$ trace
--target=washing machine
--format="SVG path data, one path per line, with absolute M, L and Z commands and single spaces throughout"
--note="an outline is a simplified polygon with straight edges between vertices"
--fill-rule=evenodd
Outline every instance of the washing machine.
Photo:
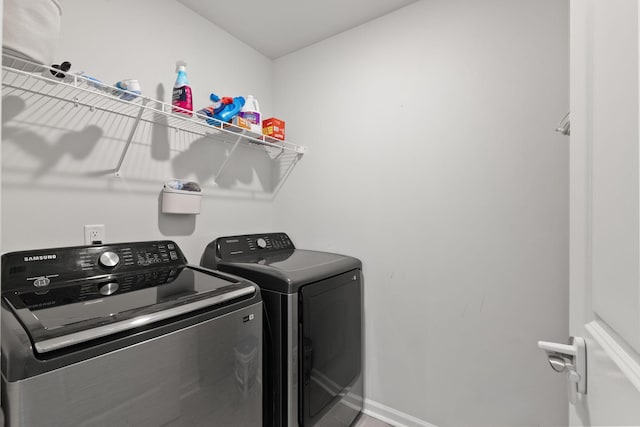
M 363 386 L 362 363 L 363 354 L 362 317 L 362 262 L 354 257 L 325 252 L 297 249 L 286 233 L 268 233 L 222 237 L 213 240 L 206 248 L 201 259 L 201 266 L 230 273 L 255 282 L 260 288 L 265 307 L 264 374 L 265 383 L 264 426 L 350 426 L 358 417 L 363 407 Z
M 131 426 L 175 427 L 182 426 L 262 426 L 262 305 L 259 289 L 250 281 L 188 264 L 180 248 L 172 240 L 43 249 L 9 253 L 2 256 L 2 403 L 8 427 Z

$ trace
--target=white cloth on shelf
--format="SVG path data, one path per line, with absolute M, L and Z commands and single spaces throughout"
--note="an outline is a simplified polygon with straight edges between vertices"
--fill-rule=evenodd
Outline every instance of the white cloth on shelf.
M 62 8 L 59 0 L 4 0 L 3 23 L 3 52 L 23 59 L 49 66 L 52 65 L 53 57 L 59 36 Z

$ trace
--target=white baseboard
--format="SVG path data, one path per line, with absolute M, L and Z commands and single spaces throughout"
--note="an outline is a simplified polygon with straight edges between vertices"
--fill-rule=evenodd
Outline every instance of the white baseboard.
M 437 427 L 435 425 L 387 406 L 369 399 L 365 399 L 364 404 L 363 413 L 370 416 L 378 419 L 388 424 L 398 427 Z

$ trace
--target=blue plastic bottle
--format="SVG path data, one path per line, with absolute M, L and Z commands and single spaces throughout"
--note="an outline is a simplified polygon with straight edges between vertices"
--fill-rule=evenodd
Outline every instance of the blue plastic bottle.
M 211 117 L 206 120 L 208 124 L 220 127 L 223 123 L 227 123 L 231 122 L 232 118 L 238 115 L 245 103 L 245 97 L 234 97 L 230 102 L 231 98 L 226 98 L 222 99 L 214 93 L 211 93 L 210 98 L 213 104 L 205 108 L 198 111 L 198 113 L 209 117 Z
M 233 97 L 233 104 L 228 104 L 218 113 L 214 117 L 219 119 L 224 122 L 231 122 L 232 118 L 239 114 L 242 108 L 245 104 L 245 97 Z

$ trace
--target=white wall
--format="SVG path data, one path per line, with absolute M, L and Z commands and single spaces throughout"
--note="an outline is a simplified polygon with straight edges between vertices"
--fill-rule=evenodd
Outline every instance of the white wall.
M 521 425 L 566 423 L 566 400 L 562 378 L 553 375 L 535 344 L 536 339 L 565 340 L 567 335 L 568 226 L 567 191 L 567 140 L 550 132 L 568 106 L 567 2 L 554 0 L 423 1 L 275 62 L 275 69 L 270 61 L 174 1 L 64 0 L 63 30 L 57 57 L 107 82 L 137 77 L 148 96 L 170 98 L 175 59 L 186 59 L 196 107 L 206 104 L 210 90 L 227 96 L 251 93 L 259 98 L 263 112 L 285 118 L 290 140 L 310 147 L 272 206 L 260 190 L 273 185 L 258 152 L 240 153 L 219 190 L 208 183 L 223 154 L 216 144 L 157 126 L 141 126 L 119 179 L 109 172 L 116 164 L 131 124 L 119 118 L 33 100 L 3 99 L 2 190 L 2 250 L 82 244 L 82 224 L 106 223 L 108 241 L 175 238 L 192 262 L 197 262 L 205 244 L 218 234 L 287 230 L 298 246 L 347 253 L 363 258 L 366 283 L 366 389 L 370 404 L 377 402 L 438 425 Z M 158 195 L 163 181 L 174 176 L 200 180 L 208 194 L 199 217 L 171 217 L 158 212 Z
M 246 150 L 235 156 L 222 177 L 220 189 L 210 183 L 230 146 L 173 130 L 161 125 L 140 125 L 123 165 L 122 178 L 116 178 L 111 170 L 115 167 L 133 122 L 112 114 L 105 114 L 30 96 L 8 96 L 4 98 L 2 172 L 3 222 L 2 249 L 6 251 L 83 244 L 83 224 L 106 224 L 107 242 L 169 238 L 178 241 L 191 262 L 198 262 L 204 246 L 218 235 L 271 230 L 272 205 L 262 197 L 273 185 L 265 154 L 255 150 Z M 272 109 L 272 62 L 268 59 L 173 0 L 153 1 L 101 0 L 97 1 L 65 0 L 63 4 L 62 29 L 56 59 L 71 61 L 75 70 L 81 70 L 110 84 L 125 78 L 139 79 L 144 95 L 170 102 L 176 60 L 185 60 L 194 96 L 194 109 L 207 105 L 210 91 L 226 96 L 255 94 L 266 113 Z M 159 195 L 164 181 L 173 177 L 198 180 L 206 191 L 200 216 L 173 216 L 159 213 Z
M 289 139 L 309 146 L 308 154 L 293 173 L 275 203 L 274 227 L 288 231 L 298 246 L 358 255 L 364 262 L 366 335 L 366 395 L 370 409 L 412 426 L 420 422 L 391 411 L 387 407 L 440 426 L 471 425 L 562 425 L 567 423 L 567 401 L 563 377 L 553 374 L 535 343 L 538 339 L 567 340 L 568 324 L 568 139 L 552 131 L 568 107 L 568 2 L 555 0 L 530 1 L 496 0 L 423 0 L 382 18 L 275 61 L 274 92 L 277 112 L 286 120 Z

